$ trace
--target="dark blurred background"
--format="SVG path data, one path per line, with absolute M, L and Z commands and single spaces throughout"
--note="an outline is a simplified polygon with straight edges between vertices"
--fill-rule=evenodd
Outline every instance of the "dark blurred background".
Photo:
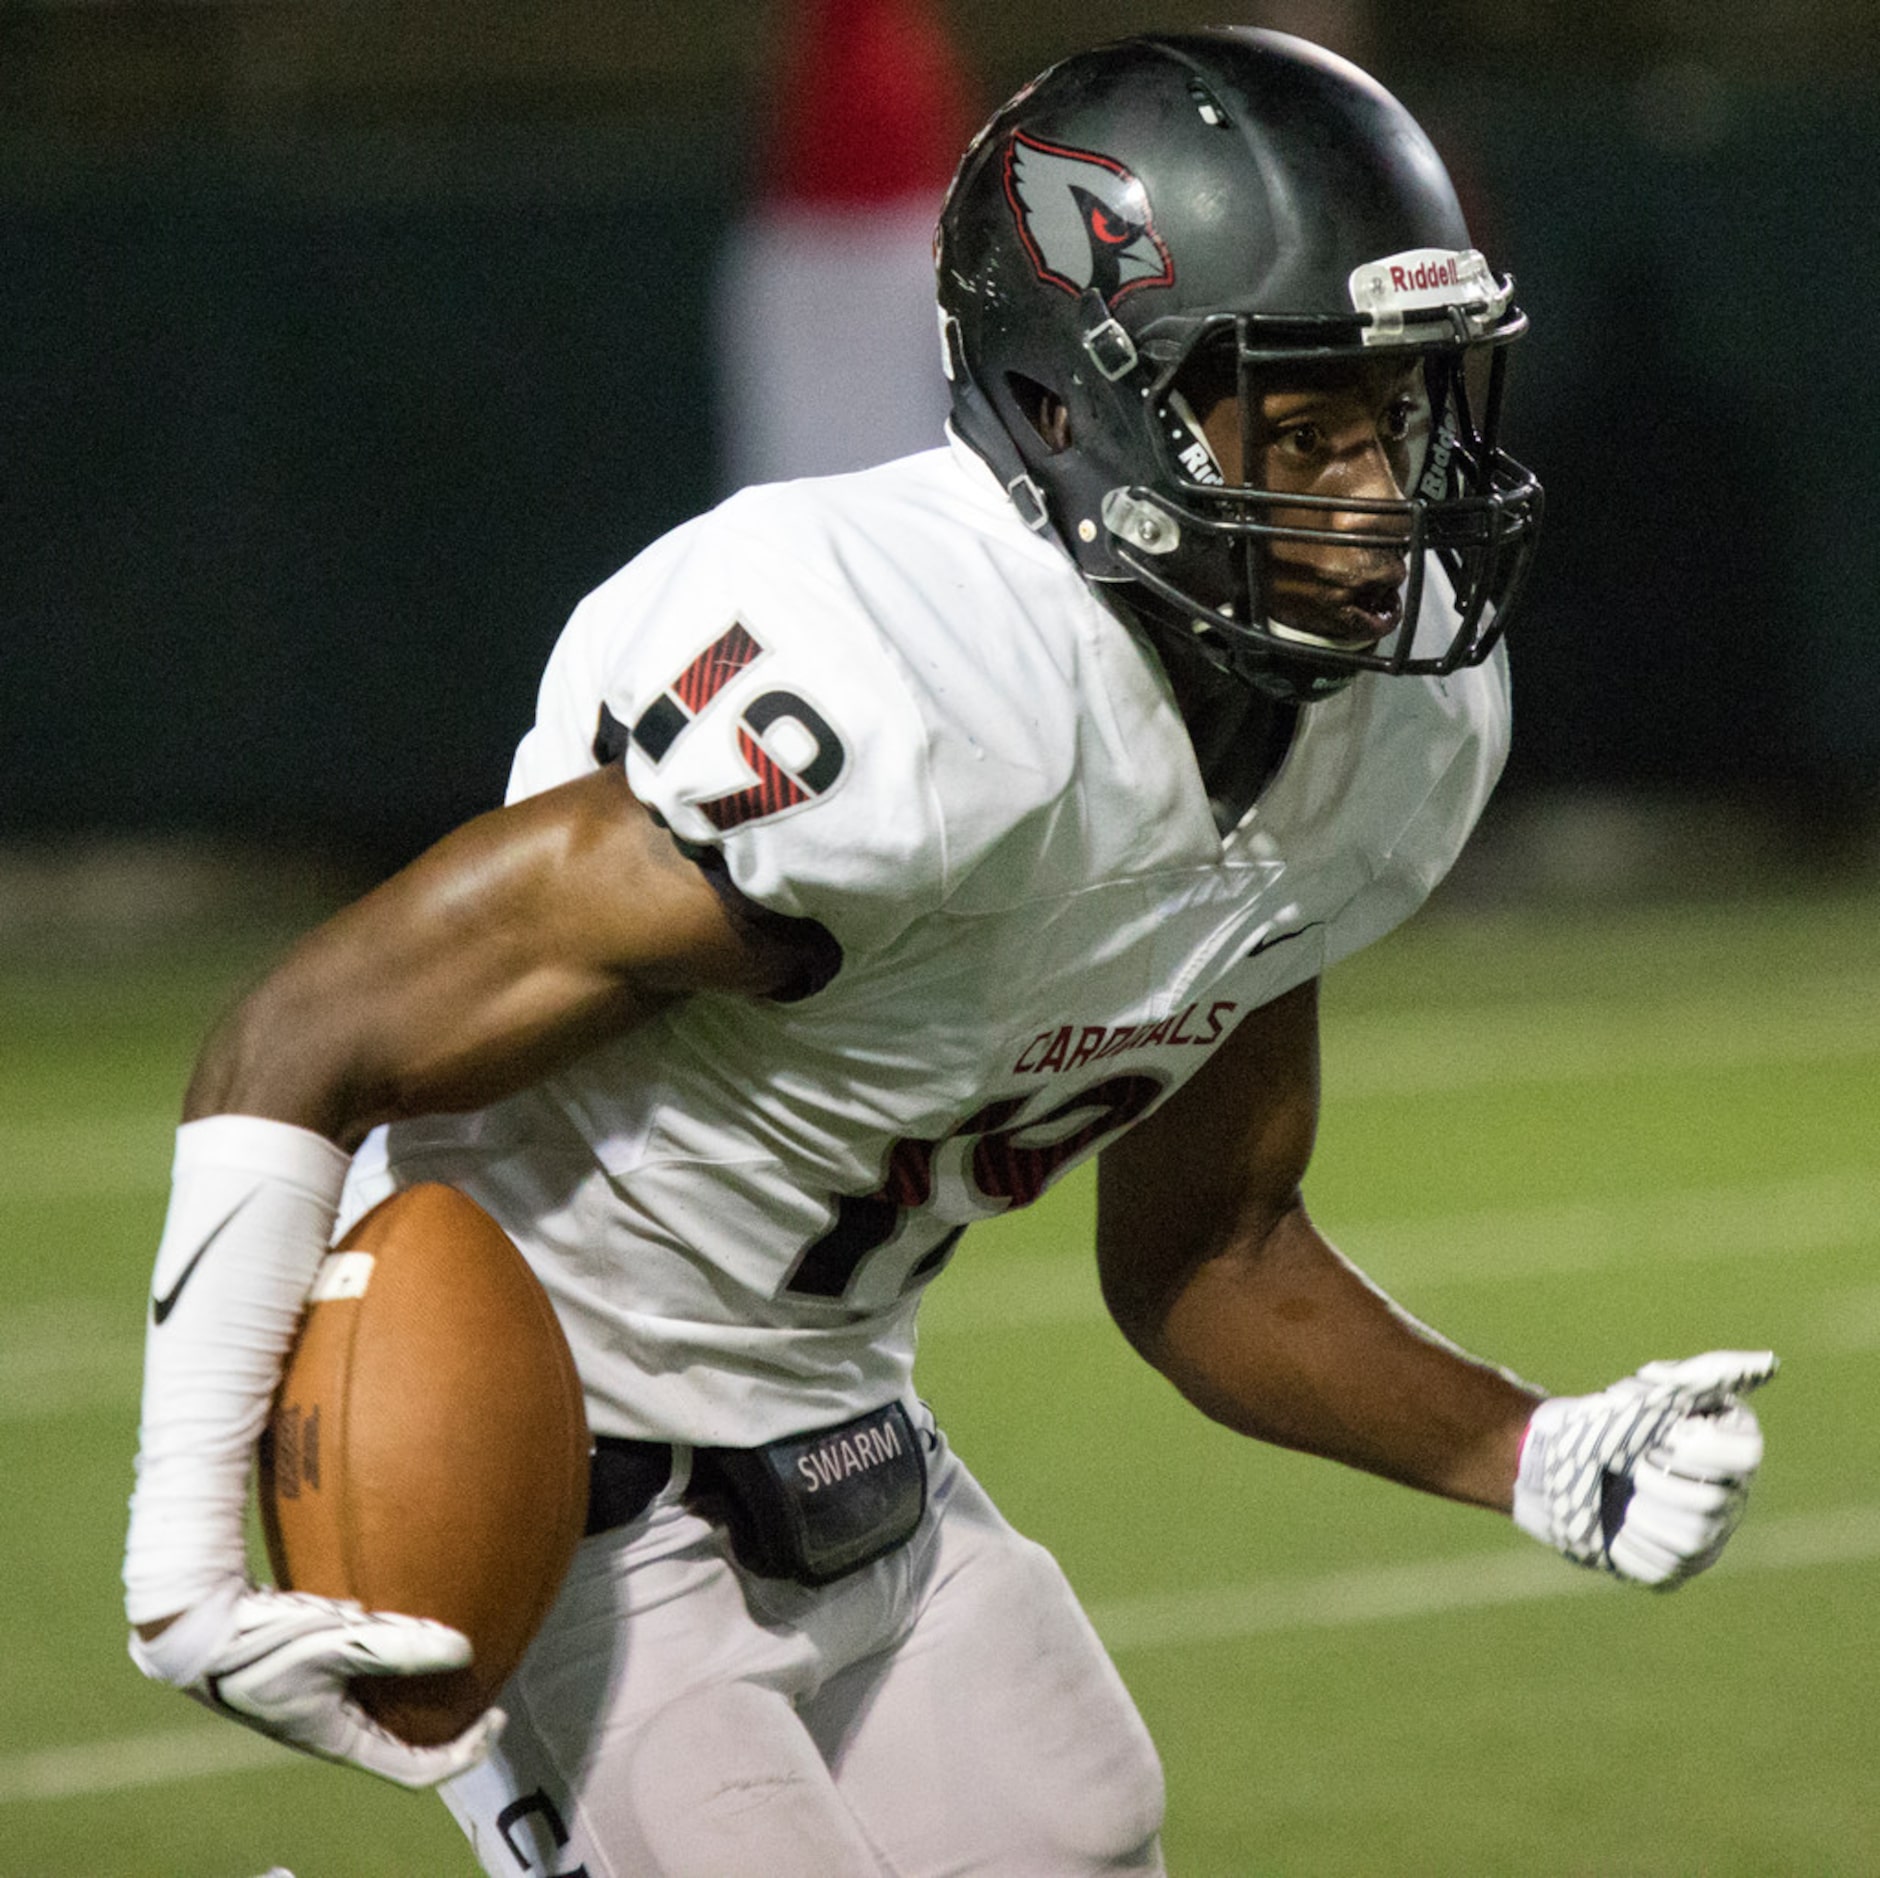
M 0 831 L 15 851 L 55 852 L 107 838 L 207 838 L 382 870 L 499 794 L 544 656 L 572 604 L 652 537 L 725 492 L 730 478 L 712 328 L 719 253 L 758 188 L 803 0 L 373 0 L 12 0 L 0 12 Z M 1880 287 L 1880 10 L 1869 0 L 1663 0 L 1595 11 L 1514 0 L 1272 4 L 933 0 L 985 110 L 1060 52 L 1125 31 L 1229 18 L 1305 31 L 1354 54 L 1407 100 L 1446 150 L 1490 259 L 1515 273 L 1535 324 L 1517 359 L 1510 442 L 1547 481 L 1550 513 L 1537 593 L 1517 643 L 1517 739 L 1505 800 L 1707 801 L 1760 826 L 1829 850 L 1873 827 L 1879 773 L 1880 387 L 1869 356 Z

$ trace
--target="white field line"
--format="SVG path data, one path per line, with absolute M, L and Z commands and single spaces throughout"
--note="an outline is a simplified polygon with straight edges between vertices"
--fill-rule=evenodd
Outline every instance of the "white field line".
M 28 1751 L 0 1757 L 0 1805 L 95 1797 L 196 1778 L 245 1772 L 264 1767 L 275 1773 L 316 1763 L 238 1725 L 199 1726 L 82 1745 Z
M 1520 1003 L 1425 1017 L 1412 1012 L 1328 1016 L 1326 1030 L 1326 1087 L 1333 1100 L 1391 1099 L 1485 1087 L 1852 1060 L 1880 1054 L 1880 982 L 1868 975 L 1820 974 L 1781 986 L 1755 1008 L 1740 998 L 1713 997 L 1636 1007 L 1592 1001 Z M 0 1121 L 0 1203 L 160 1192 L 167 1179 L 175 1113 L 154 1111 L 49 1122 Z
M 1722 1071 L 1771 1065 L 1839 1062 L 1880 1055 L 1880 979 L 1865 976 L 1820 978 L 1782 987 L 1774 999 L 1755 1006 L 1742 997 L 1635 1006 L 1592 1002 L 1532 1004 L 1424 1017 L 1408 1012 L 1326 1017 L 1325 1086 L 1329 1101 L 1408 1096 L 1487 1086 L 1626 1078 L 1666 1072 Z
M 1473 1213 L 1437 1220 L 1386 1220 L 1329 1227 L 1357 1261 L 1389 1288 L 1406 1293 L 1444 1285 L 1483 1285 L 1657 1265 L 1800 1257 L 1880 1239 L 1880 1176 L 1858 1171 L 1769 1186 L 1699 1189 L 1615 1203 Z M 0 1425 L 136 1401 L 142 1354 L 142 1330 L 89 1300 L 67 1306 L 41 1304 L 0 1316 Z M 925 1307 L 921 1327 L 927 1337 L 1035 1330 L 1102 1320 L 1103 1308 L 1089 1250 L 1006 1259 L 987 1247 Z M 1823 1321 L 1823 1344 L 1840 1353 L 1880 1348 L 1880 1292 L 1860 1291 Z
M 1091 1619 L 1108 1648 L 1116 1654 L 1221 1643 L 1268 1633 L 1336 1628 L 1604 1592 L 1628 1592 L 1604 1576 L 1571 1567 L 1537 1547 L 1323 1575 L 1319 1578 L 1150 1595 L 1091 1606 Z M 1733 1575 L 1869 1562 L 1880 1557 L 1880 1504 L 1747 1523 L 1716 1570 Z
M 1802 1257 L 1864 1242 L 1880 1243 L 1880 1173 L 1856 1170 L 1767 1185 L 1692 1189 L 1603 1203 L 1474 1212 L 1436 1219 L 1319 1222 L 1361 1267 L 1395 1292 L 1445 1285 L 1495 1284 L 1611 1270 L 1639 1271 L 1653 1264 L 1693 1264 Z M 956 1275 L 923 1307 L 922 1330 L 928 1336 L 1040 1328 L 1096 1320 L 1104 1314 L 1089 1250 L 1003 1259 L 989 1246 L 974 1252 L 970 1239 L 963 1257 L 971 1275 Z
M 1858 1354 L 1880 1350 L 1880 1285 L 1867 1285 L 1821 1297 L 1817 1308 L 1815 1340 L 1820 1348 L 1836 1354 Z
M 1374 1265 L 1399 1284 L 1494 1283 L 1615 1268 L 1637 1269 L 1649 1262 L 1699 1263 L 1805 1255 L 1868 1241 L 1880 1242 L 1880 1168 L 1859 1168 L 1769 1184 L 1701 1188 L 1638 1195 L 1614 1202 L 1575 1202 L 1553 1207 L 1480 1211 L 1444 1219 L 1354 1223 L 1346 1237 L 1360 1264 Z
M 143 1342 L 141 1328 L 126 1325 L 124 1313 L 108 1311 L 93 1300 L 10 1308 L 0 1320 L 0 1426 L 108 1404 L 134 1405 L 139 1393 Z
M 1108 1648 L 1118 1655 L 1225 1643 L 1266 1634 L 1339 1628 L 1592 1594 L 1634 1595 L 1602 1577 L 1578 1570 L 1536 1548 L 1332 1573 L 1317 1577 L 1116 1599 L 1092 1606 L 1089 1614 Z M 102 1742 L 0 1755 L 0 1806 L 103 1796 L 191 1779 L 315 1765 L 233 1725 L 219 1729 L 193 1727 Z M 1851 1507 L 1748 1524 L 1718 1570 L 1736 1576 L 1815 1567 L 1867 1564 L 1880 1557 L 1880 1505 Z
M 111 1198 L 148 1193 L 161 1194 L 168 1180 L 178 1113 L 174 1109 L 117 1115 L 0 1123 L 0 1206 L 84 1198 Z

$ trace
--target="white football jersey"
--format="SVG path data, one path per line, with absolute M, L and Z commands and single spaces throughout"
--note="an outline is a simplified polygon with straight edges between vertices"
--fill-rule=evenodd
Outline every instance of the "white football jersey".
M 396 1125 L 361 1152 L 349 1212 L 417 1178 L 450 1178 L 489 1208 L 521 1243 L 560 1309 L 600 1432 L 744 1446 L 855 1414 L 908 1390 L 918 1301 L 967 1224 L 1024 1203 L 1178 1089 L 1250 1012 L 1390 929 L 1418 905 L 1454 859 L 1486 800 L 1507 749 L 1508 703 L 1503 659 L 1443 679 L 1367 676 L 1304 712 L 1284 763 L 1238 826 L 1221 836 L 1162 669 L 1053 543 L 1027 532 L 990 472 L 958 443 L 857 475 L 754 488 L 661 539 L 581 604 L 553 654 L 510 781 L 512 800 L 576 777 L 623 743 L 630 785 L 684 841 L 718 849 L 734 885 L 761 908 L 821 925 L 841 952 L 833 977 L 794 1001 L 697 995 L 515 1098 L 474 1115 Z

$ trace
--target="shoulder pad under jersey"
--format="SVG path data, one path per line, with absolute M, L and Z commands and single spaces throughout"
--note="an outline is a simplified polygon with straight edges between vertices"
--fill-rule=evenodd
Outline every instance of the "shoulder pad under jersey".
M 877 949 L 942 897 L 945 847 L 930 786 L 923 720 L 893 657 L 855 599 L 804 565 L 762 557 L 721 512 L 681 531 L 587 603 L 601 610 L 603 704 L 635 793 L 684 841 L 720 847 L 734 885 L 759 906 L 823 923 L 847 951 Z

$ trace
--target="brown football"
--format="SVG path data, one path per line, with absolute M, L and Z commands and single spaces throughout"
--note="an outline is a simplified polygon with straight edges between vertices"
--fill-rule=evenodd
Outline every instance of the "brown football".
M 434 1618 L 465 1632 L 476 1651 L 467 1670 L 427 1676 L 356 1679 L 352 1693 L 384 1727 L 415 1746 L 449 1741 L 485 1709 L 518 1663 L 556 1596 L 585 1522 L 589 1443 L 582 1394 L 568 1346 L 542 1286 L 496 1221 L 455 1188 L 430 1182 L 396 1192 L 358 1222 L 321 1267 L 261 1443 L 260 1508 L 270 1559 L 280 1587 L 357 1600 L 367 1608 Z

